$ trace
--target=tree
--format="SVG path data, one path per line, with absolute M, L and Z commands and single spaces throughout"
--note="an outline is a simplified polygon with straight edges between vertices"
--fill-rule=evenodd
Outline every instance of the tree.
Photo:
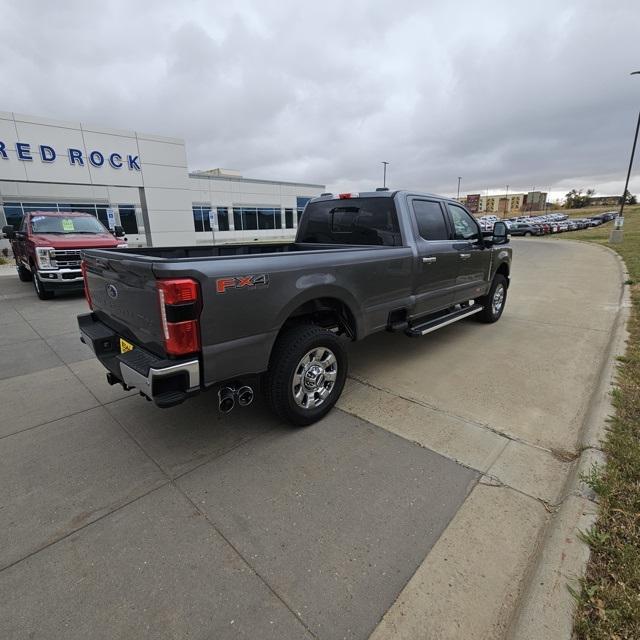
M 628 189 L 625 191 L 624 202 L 627 205 L 633 205 L 637 204 L 637 200 L 636 196 L 630 193 Z M 621 204 L 622 196 L 618 201 L 620 205 Z
M 595 194 L 594 189 L 587 189 L 586 193 L 583 194 L 582 190 L 573 189 L 565 195 L 565 208 L 572 209 L 583 208 L 589 205 L 591 197 Z

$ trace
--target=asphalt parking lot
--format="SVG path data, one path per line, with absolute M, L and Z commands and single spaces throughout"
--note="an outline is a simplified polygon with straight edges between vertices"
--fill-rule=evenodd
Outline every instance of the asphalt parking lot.
M 0 504 L 0 638 L 273 638 L 500 637 L 552 505 L 558 503 L 619 302 L 619 266 L 610 254 L 596 247 L 567 242 L 526 240 L 514 243 L 513 282 L 505 314 L 496 326 L 462 321 L 415 341 L 395 334 L 380 334 L 351 347 L 351 377 L 339 406 L 323 422 L 301 430 L 279 424 L 260 404 L 220 417 L 213 397 L 205 394 L 181 406 L 161 411 L 138 396 L 107 385 L 102 368 L 78 339 L 74 317 L 87 308 L 83 297 L 61 297 L 45 303 L 36 299 L 30 284 L 0 276 L 0 484 L 3 488 Z

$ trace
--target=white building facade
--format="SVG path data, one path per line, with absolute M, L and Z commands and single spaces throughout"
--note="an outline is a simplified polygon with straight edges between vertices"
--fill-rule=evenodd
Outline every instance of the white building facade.
M 35 210 L 84 211 L 97 216 L 105 225 L 116 224 L 122 225 L 132 246 L 166 246 L 258 241 L 287 241 L 295 236 L 299 213 L 309 199 L 325 190 L 323 185 L 248 179 L 236 172 L 219 170 L 188 173 L 185 142 L 180 139 L 98 127 L 75 122 L 62 122 L 0 111 L 0 226 L 19 224 L 24 212 Z

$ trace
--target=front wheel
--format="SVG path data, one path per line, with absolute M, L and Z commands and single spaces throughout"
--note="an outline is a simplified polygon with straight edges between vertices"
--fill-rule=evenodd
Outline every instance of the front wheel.
M 309 425 L 319 420 L 329 412 L 341 395 L 347 375 L 348 362 L 345 348 L 340 339 L 330 331 L 314 325 L 305 324 L 286 329 L 277 339 L 272 352 L 269 369 L 266 375 L 265 386 L 266 399 L 272 410 L 282 419 L 294 425 L 301 426 Z
M 17 265 L 17 269 L 19 280 L 23 282 L 28 282 L 32 280 L 32 273 L 22 265 Z
M 479 322 L 490 323 L 496 322 L 501 317 L 506 303 L 508 282 L 505 276 L 501 274 L 496 274 L 488 294 L 476 301 L 483 306 L 483 310 L 474 316 Z
M 37 295 L 40 300 L 48 300 L 54 298 L 54 293 L 50 291 L 45 290 L 40 281 L 37 273 L 33 273 L 33 278 L 34 288 Z

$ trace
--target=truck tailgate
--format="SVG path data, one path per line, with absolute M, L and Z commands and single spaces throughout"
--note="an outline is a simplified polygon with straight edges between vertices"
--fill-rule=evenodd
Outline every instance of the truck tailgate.
M 94 312 L 97 318 L 124 338 L 137 344 L 160 356 L 164 356 L 163 343 L 163 336 L 156 280 L 153 273 L 153 262 L 149 260 L 132 260 L 123 254 L 114 253 L 108 257 L 93 255 L 90 250 L 84 254 L 86 281 Z

